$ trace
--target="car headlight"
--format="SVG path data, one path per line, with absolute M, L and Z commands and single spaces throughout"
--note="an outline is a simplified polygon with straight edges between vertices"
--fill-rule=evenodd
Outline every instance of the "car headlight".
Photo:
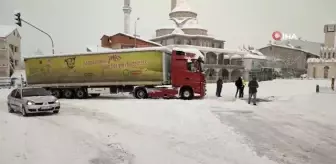
M 59 100 L 56 100 L 55 103 L 59 103 Z
M 28 105 L 33 105 L 33 102 L 28 101 L 27 104 Z

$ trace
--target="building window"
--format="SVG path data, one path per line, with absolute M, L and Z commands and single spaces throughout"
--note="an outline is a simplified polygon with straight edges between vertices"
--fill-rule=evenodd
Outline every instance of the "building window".
M 325 51 L 323 59 L 324 58 L 328 57 L 327 56 L 326 52 Z
M 335 58 L 335 52 L 333 52 L 333 58 Z
M 9 45 L 12 51 L 14 52 L 14 46 L 11 44 Z
M 177 39 L 176 42 L 176 44 L 182 44 L 182 43 L 181 39 Z
M 18 52 L 18 47 L 14 46 L 14 52 Z
M 324 69 L 324 77 L 325 79 L 328 78 L 329 71 L 329 67 L 327 66 L 325 66 Z
M 212 47 L 215 48 L 215 43 L 212 43 Z
M 328 55 L 328 59 L 332 58 L 331 57 L 331 53 L 329 51 Z
M 191 40 L 187 40 L 187 45 L 191 45 Z
M 19 62 L 18 60 L 15 60 L 15 66 L 18 66 Z

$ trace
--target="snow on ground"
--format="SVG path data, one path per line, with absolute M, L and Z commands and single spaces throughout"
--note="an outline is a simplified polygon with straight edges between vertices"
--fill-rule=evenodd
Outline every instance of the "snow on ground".
M 304 80 L 278 80 L 267 82 L 261 82 L 258 97 L 271 102 L 261 102 L 256 106 L 247 105 L 246 100 L 234 99 L 235 88 L 232 83 L 224 84 L 222 98 L 214 97 L 215 85 L 208 84 L 208 95 L 206 99 L 189 101 L 177 100 L 140 100 L 132 99 L 127 95 L 109 96 L 86 100 L 62 100 L 62 111 L 57 115 L 42 115 L 24 118 L 16 114 L 8 114 L 6 106 L 6 97 L 9 90 L 1 90 L 0 107 L 0 163 L 23 164 L 61 163 L 86 164 L 103 164 L 107 163 L 134 164 L 156 164 L 171 163 L 196 164 L 201 163 L 208 164 L 261 164 L 284 163 L 292 164 L 314 163 L 329 164 L 336 160 L 332 153 L 336 151 L 336 137 L 334 132 L 336 125 L 333 121 L 336 115 L 332 107 L 336 104 L 333 100 L 336 94 L 315 94 L 315 85 L 328 86 L 328 81 Z

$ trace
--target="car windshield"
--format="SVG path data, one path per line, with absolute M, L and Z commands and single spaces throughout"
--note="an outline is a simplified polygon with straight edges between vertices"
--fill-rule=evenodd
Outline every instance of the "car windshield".
M 47 96 L 51 95 L 50 92 L 49 92 L 46 90 L 42 88 L 31 88 L 27 89 L 23 89 L 22 92 L 22 96 L 25 97 L 41 96 Z

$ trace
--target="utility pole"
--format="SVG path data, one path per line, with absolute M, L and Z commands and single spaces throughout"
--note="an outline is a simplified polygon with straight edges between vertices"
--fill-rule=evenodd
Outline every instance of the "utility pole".
M 51 35 L 39 28 L 32 24 L 27 21 L 25 21 L 25 20 L 21 18 L 21 16 L 20 12 L 17 12 L 15 15 L 16 18 L 14 19 L 17 21 L 16 24 L 21 27 L 22 27 L 22 22 L 26 23 L 27 24 L 41 32 L 45 34 L 50 38 L 52 46 L 52 54 L 54 54 L 55 53 L 54 48 L 54 42 L 51 36 Z
M 134 27 L 134 48 L 138 47 L 137 46 L 137 42 L 136 44 L 137 40 L 137 21 L 141 19 L 139 17 L 135 20 Z

